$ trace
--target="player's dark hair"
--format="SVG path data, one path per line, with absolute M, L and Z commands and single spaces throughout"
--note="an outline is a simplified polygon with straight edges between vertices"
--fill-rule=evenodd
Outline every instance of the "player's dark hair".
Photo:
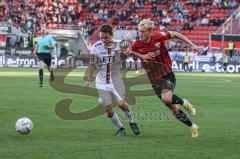
M 104 25 L 101 25 L 99 30 L 100 32 L 109 33 L 111 35 L 113 35 L 113 29 L 111 25 L 107 24 L 102 24 Z

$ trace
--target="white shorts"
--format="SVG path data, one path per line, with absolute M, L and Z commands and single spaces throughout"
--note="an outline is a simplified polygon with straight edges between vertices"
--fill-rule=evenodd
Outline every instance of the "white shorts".
M 117 102 L 121 100 L 124 100 L 125 96 L 125 87 L 123 82 L 122 79 L 120 80 L 116 80 L 112 83 L 107 84 L 100 83 L 96 83 L 96 86 L 98 90 L 99 97 L 99 101 L 105 106 L 112 104 L 112 95 L 114 96 Z

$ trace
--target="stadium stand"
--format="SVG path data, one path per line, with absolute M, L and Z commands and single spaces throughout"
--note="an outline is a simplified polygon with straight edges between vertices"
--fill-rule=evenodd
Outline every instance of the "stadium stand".
M 177 0 L 179 1 L 157 0 L 95 0 L 4 0 L 0 6 L 0 21 L 7 21 L 13 25 L 22 29 L 22 31 L 30 34 L 34 34 L 44 25 L 50 28 L 57 29 L 80 29 L 86 39 L 91 35 L 92 41 L 96 40 L 97 35 L 95 32 L 96 28 L 103 23 L 111 23 L 121 29 L 136 29 L 136 25 L 142 18 L 152 18 L 156 23 L 155 30 L 174 30 L 182 33 L 199 45 L 205 45 L 209 38 L 209 34 L 217 30 L 239 5 L 237 0 Z

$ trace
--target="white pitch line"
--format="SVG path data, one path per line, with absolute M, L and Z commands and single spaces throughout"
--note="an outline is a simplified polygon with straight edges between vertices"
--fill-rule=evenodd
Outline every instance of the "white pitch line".
M 240 74 L 234 73 L 230 74 L 218 73 L 211 73 L 213 74 L 209 73 L 195 73 L 197 74 L 193 73 L 176 73 L 177 76 L 185 76 L 200 77 L 198 76 L 205 77 L 235 77 L 240 78 Z
M 25 76 L 29 77 L 34 76 L 38 76 L 38 72 L 0 72 L 0 76 L 15 77 L 23 77 Z M 71 73 L 66 76 L 76 77 L 74 76 L 79 77 L 83 77 L 84 75 L 84 73 Z
M 232 80 L 226 79 L 221 79 L 221 80 L 229 82 L 232 82 Z
M 192 78 L 177 78 L 177 80 L 185 80 L 198 81 L 213 81 L 213 79 L 211 78 L 206 77 L 202 78 L 202 80 L 196 80 Z M 223 81 L 232 82 L 232 80 L 228 79 L 221 79 L 217 78 L 219 79 L 214 79 L 214 81 L 218 80 L 219 81 Z

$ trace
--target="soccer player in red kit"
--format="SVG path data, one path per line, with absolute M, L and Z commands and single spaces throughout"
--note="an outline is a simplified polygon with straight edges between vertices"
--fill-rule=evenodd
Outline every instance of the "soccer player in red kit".
M 148 19 L 143 19 L 139 24 L 139 30 L 140 40 L 135 41 L 132 46 L 132 53 L 138 56 L 141 60 L 144 68 L 148 75 L 148 77 L 155 92 L 158 96 L 172 112 L 176 118 L 191 128 L 192 132 L 192 137 L 198 137 L 198 131 L 199 127 L 189 119 L 183 111 L 179 109 L 178 105 L 182 105 L 184 109 L 188 111 L 192 115 L 196 115 L 196 110 L 192 104 L 187 100 L 179 97 L 173 93 L 175 87 L 176 81 L 174 73 L 172 71 L 172 62 L 169 55 L 168 51 L 165 45 L 164 41 L 175 37 L 188 43 L 195 51 L 200 52 L 197 46 L 187 38 L 181 34 L 173 31 L 161 32 L 157 34 L 153 34 L 154 22 Z

